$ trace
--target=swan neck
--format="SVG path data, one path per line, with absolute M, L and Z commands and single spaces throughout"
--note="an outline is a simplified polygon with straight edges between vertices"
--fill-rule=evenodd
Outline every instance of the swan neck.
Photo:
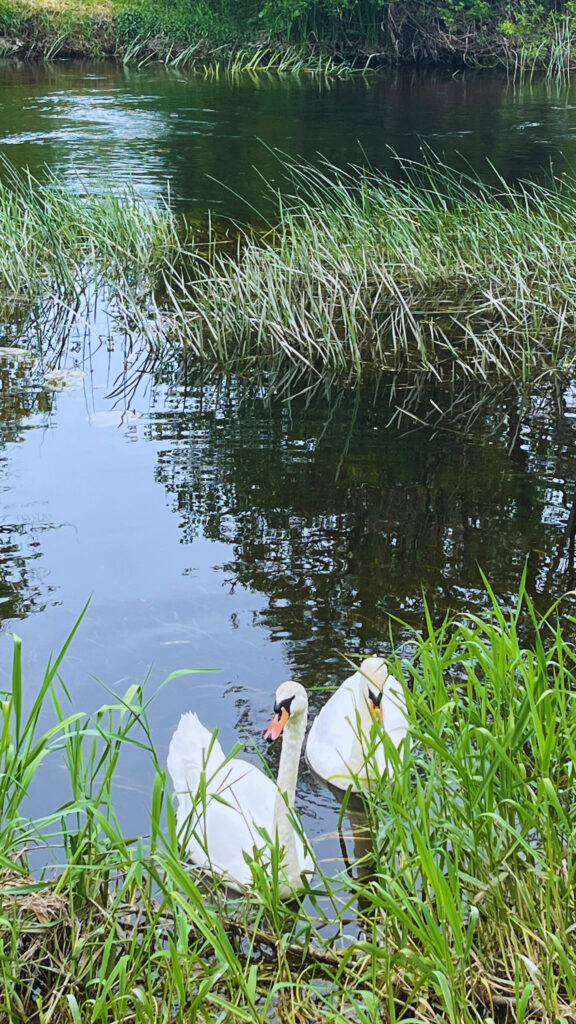
M 289 813 L 294 807 L 296 787 L 300 757 L 307 723 L 307 712 L 302 712 L 297 717 L 288 721 L 284 731 L 277 780 L 278 791 L 276 796 L 274 812 L 274 827 L 280 846 L 284 848 L 284 872 L 288 881 L 294 884 L 299 883 L 301 872 L 296 844 L 296 833 Z
M 296 787 L 301 751 L 307 723 L 307 714 L 304 712 L 299 714 L 297 718 L 289 720 L 284 731 L 277 778 L 278 790 L 286 795 L 290 808 L 294 805 Z
M 368 702 L 368 692 L 366 680 L 358 674 L 351 687 L 353 702 L 353 716 L 350 722 L 353 738 L 347 761 L 348 770 L 361 777 L 365 769 L 366 753 L 366 746 L 371 733 L 373 722 Z

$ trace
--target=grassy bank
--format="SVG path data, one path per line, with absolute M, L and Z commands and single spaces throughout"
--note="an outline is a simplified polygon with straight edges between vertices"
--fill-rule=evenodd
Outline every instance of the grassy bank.
M 65 648 L 36 683 L 23 677 L 20 641 L 15 641 L 11 687 L 3 698 L 0 743 L 0 858 L 2 1021 L 110 1022 L 115 1021 L 275 1021 L 370 1022 L 402 1020 L 476 1022 L 488 1015 L 504 1021 L 548 1021 L 572 1017 L 576 1010 L 576 941 L 574 937 L 576 715 L 574 650 L 554 612 L 538 620 L 522 592 L 516 608 L 504 613 L 495 601 L 483 621 L 471 615 L 413 637 L 411 658 L 400 666 L 408 680 L 412 746 L 395 759 L 394 772 L 367 801 L 363 859 L 338 875 L 317 870 L 309 891 L 293 904 L 281 904 L 255 864 L 253 893 L 240 899 L 206 887 L 181 859 L 162 761 L 152 742 L 153 706 L 140 687 L 132 687 L 89 719 L 72 706 L 66 688 Z M 125 746 L 135 746 L 153 774 L 144 836 L 124 835 L 115 806 L 115 779 Z M 42 788 L 42 770 L 49 760 L 65 765 L 69 799 L 59 805 Z M 36 845 L 49 845 L 56 867 L 32 877 L 27 859 Z M 45 809 L 42 818 L 26 817 L 26 793 L 40 794 Z M 519 641 L 519 624 L 531 643 Z
M 96 5 L 92 0 L 2 0 L 0 7 L 0 54 L 15 54 L 46 59 L 65 56 L 116 57 L 137 65 L 154 59 L 203 71 L 222 64 L 232 70 L 265 67 L 287 72 L 321 69 L 324 74 L 403 63 L 460 67 L 497 65 L 522 73 L 542 69 L 554 76 L 567 77 L 576 66 L 573 43 L 576 29 L 576 10 L 573 0 L 561 2 L 526 0 L 521 4 L 507 0 L 400 0 L 384 5 L 378 0 L 181 0 L 104 0 Z

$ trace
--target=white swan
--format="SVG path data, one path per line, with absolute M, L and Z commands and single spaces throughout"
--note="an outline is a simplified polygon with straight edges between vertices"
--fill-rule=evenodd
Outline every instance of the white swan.
M 282 748 L 276 783 L 256 767 L 240 757 L 226 757 L 215 735 L 203 726 L 195 713 L 189 712 L 182 715 L 169 747 L 167 766 L 178 798 L 177 825 L 190 856 L 195 863 L 221 875 L 235 888 L 242 889 L 252 883 L 252 873 L 245 857 L 262 856 L 269 861 L 269 847 L 262 831 L 283 848 L 279 890 L 281 896 L 288 896 L 302 886 L 302 874 L 313 872 L 313 863 L 294 827 L 292 814 L 299 762 L 307 721 L 308 698 L 304 686 L 289 680 L 276 690 L 273 719 L 265 734 L 267 739 L 275 739 L 283 732 Z
M 378 742 L 378 732 L 373 732 L 374 718 L 379 716 L 385 731 L 398 748 L 408 729 L 405 700 L 401 685 L 389 672 L 383 658 L 369 657 L 363 661 L 358 671 L 344 681 L 319 712 L 311 727 L 306 748 L 307 760 L 316 774 L 339 789 L 357 789 L 356 781 L 369 784 L 370 771 L 381 775 L 386 774 L 388 762 L 383 741 Z

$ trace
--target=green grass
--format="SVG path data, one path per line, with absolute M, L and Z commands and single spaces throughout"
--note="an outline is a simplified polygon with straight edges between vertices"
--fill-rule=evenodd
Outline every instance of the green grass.
M 42 182 L 25 173 L 17 172 L 4 159 L 0 165 L 0 231 L 2 238 L 0 253 L 0 298 L 32 299 L 54 294 L 66 297 L 77 295 L 89 283 L 93 286 L 125 281 L 142 287 L 155 281 L 163 265 L 171 265 L 175 253 L 181 250 L 179 226 L 167 206 L 144 203 L 130 187 L 113 194 L 108 188 L 98 192 L 71 192 L 49 173 Z
M 568 373 L 574 365 L 576 317 L 576 179 L 566 177 L 544 186 L 529 183 L 511 187 L 496 176 L 492 186 L 471 175 L 457 174 L 431 158 L 422 166 L 399 162 L 398 179 L 360 171 L 347 173 L 333 168 L 284 168 L 299 190 L 295 198 L 280 197 L 278 220 L 266 236 L 241 236 L 236 253 L 214 251 L 208 260 L 198 256 L 165 276 L 167 300 L 142 327 L 151 336 L 182 346 L 208 366 L 215 365 L 247 375 L 258 373 L 264 367 L 306 372 L 312 377 L 355 381 L 374 371 L 424 373 L 439 381 L 531 381 L 545 374 Z
M 299 76 L 304 75 L 323 78 L 348 78 L 354 75 L 366 74 L 370 71 L 368 58 L 351 62 L 336 58 L 326 48 L 319 45 L 260 45 L 244 46 L 227 44 L 209 45 L 202 39 L 176 46 L 167 39 L 163 43 L 144 30 L 141 34 L 126 39 L 121 55 L 124 64 L 142 68 L 159 59 L 167 66 L 195 73 L 210 79 L 233 79 L 240 76 L 285 75 Z
M 576 863 L 576 672 L 571 619 L 562 620 L 556 607 L 540 619 L 521 586 L 516 607 L 504 612 L 490 591 L 491 608 L 484 617 L 464 616 L 410 638 L 411 658 L 395 662 L 407 678 L 412 743 L 399 753 L 389 751 L 395 770 L 365 797 L 367 824 L 364 861 L 334 876 L 318 870 L 309 891 L 294 904 L 282 904 L 255 864 L 253 892 L 237 899 L 203 883 L 180 858 L 172 800 L 151 736 L 152 700 L 139 685 L 109 699 L 90 719 L 73 706 L 64 682 L 67 642 L 33 692 L 23 677 L 20 641 L 15 639 L 11 687 L 3 696 L 0 741 L 0 979 L 4 990 L 0 1021 L 91 1022 L 247 1021 L 374 1022 L 388 1020 L 476 1022 L 488 1016 L 521 1021 L 551 1021 L 572 1016 L 576 1002 L 576 941 L 573 928 Z M 130 744 L 152 771 L 147 835 L 125 836 L 115 808 L 114 778 L 125 747 Z M 66 766 L 70 798 L 60 807 L 42 789 L 42 766 L 50 759 Z M 62 847 L 59 867 L 33 879 L 27 861 L 31 848 L 48 842 Z M 48 801 L 42 818 L 30 820 L 23 809 L 30 788 Z M 322 937 L 329 922 L 336 938 Z
M 205 368 L 294 384 L 331 380 L 346 385 L 383 372 L 453 385 L 511 383 L 517 386 L 559 376 L 567 380 L 576 362 L 576 178 L 565 176 L 546 185 L 531 183 L 509 186 L 494 173 L 494 184 L 448 169 L 431 157 L 423 164 L 398 163 L 398 179 L 367 172 L 283 165 L 287 184 L 278 199 L 278 215 L 267 232 L 239 229 L 224 241 L 213 232 L 195 239 L 193 226 L 165 206 L 146 204 L 131 191 L 73 194 L 51 177 L 44 184 L 11 171 L 6 164 L 0 191 L 0 299 L 73 297 L 90 284 L 111 294 L 119 324 L 148 342 L 154 351 L 164 348 L 192 357 Z

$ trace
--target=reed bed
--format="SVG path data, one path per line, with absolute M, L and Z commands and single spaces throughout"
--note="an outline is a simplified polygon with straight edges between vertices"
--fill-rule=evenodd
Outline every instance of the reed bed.
M 346 173 L 333 168 L 286 168 L 297 189 L 293 198 L 280 197 L 278 220 L 266 236 L 243 233 L 234 256 L 214 249 L 212 258 L 189 265 L 166 277 L 166 299 L 141 329 L 183 347 L 206 363 L 250 373 L 268 361 L 303 368 L 315 375 L 357 379 L 374 370 L 427 372 L 439 380 L 458 378 L 525 381 L 549 372 L 568 372 L 574 364 L 576 315 L 576 179 L 563 177 L 544 186 L 532 183 L 509 186 L 497 176 L 492 184 L 450 170 L 432 159 L 421 165 L 399 162 L 397 179 L 361 171 Z
M 576 178 L 563 176 L 548 183 L 509 185 L 494 173 L 492 183 L 447 168 L 431 156 L 422 165 L 398 161 L 396 178 L 358 170 L 284 165 L 287 186 L 278 197 L 278 214 L 266 229 L 237 228 L 224 239 L 208 226 L 203 237 L 166 205 L 144 203 L 133 190 L 74 193 L 51 178 L 42 183 L 4 167 L 0 193 L 0 299 L 76 296 L 89 283 L 111 295 L 120 327 L 148 342 L 154 352 L 167 348 L 210 369 L 292 382 L 328 380 L 348 384 L 380 372 L 450 383 L 533 383 L 547 376 L 569 379 L 576 360 Z
M 24 683 L 20 641 L 15 637 L 12 682 L 1 703 L 0 760 L 0 978 L 4 995 L 0 1012 L 1 1022 L 233 1022 L 298 1021 L 373 1024 L 380 1021 L 551 1021 L 576 1018 L 575 876 L 576 872 L 576 671 L 571 618 L 560 621 L 557 607 L 538 618 L 522 586 L 516 607 L 504 610 L 490 591 L 491 607 L 483 618 L 464 616 L 412 637 L 410 658 L 395 654 L 391 661 L 407 675 L 411 745 L 390 753 L 393 770 L 364 801 L 366 820 L 362 860 L 331 876 L 320 865 L 307 892 L 286 905 L 277 899 L 274 866 L 271 881 L 255 862 L 252 892 L 237 898 L 199 877 L 182 858 L 163 766 L 152 740 L 150 697 L 136 685 L 88 718 L 72 706 L 63 678 L 71 635 L 38 684 Z M 115 804 L 115 777 L 126 745 L 133 745 L 150 765 L 152 777 L 147 835 L 125 836 Z M 27 795 L 42 786 L 42 769 L 50 758 L 66 766 L 70 798 L 56 807 L 43 792 L 44 815 L 32 819 L 25 814 Z M 58 851 L 57 865 L 33 876 L 28 858 L 37 846 Z
M 175 252 L 181 249 L 179 224 L 166 204 L 144 203 L 134 189 L 128 187 L 118 192 L 104 189 L 89 192 L 80 188 L 76 193 L 48 172 L 43 182 L 24 172 L 17 171 L 3 158 L 0 162 L 0 297 L 31 299 L 52 295 L 69 297 L 77 295 L 86 285 L 114 287 L 115 282 L 141 287 L 156 280 L 162 266 L 171 263 Z
M 248 49 L 240 48 L 231 52 L 224 50 L 224 55 L 215 53 L 211 59 L 199 61 L 194 52 L 195 48 L 191 47 L 191 56 L 185 50 L 170 62 L 174 66 L 185 66 L 200 71 L 204 76 L 218 78 L 222 75 L 230 76 L 271 72 L 280 75 L 290 74 L 296 76 L 304 74 L 318 77 L 343 78 L 366 73 L 369 68 L 368 59 L 360 60 L 354 65 L 341 59 L 336 59 L 326 48 L 309 46 L 287 46 L 283 49 L 266 47 Z
M 126 44 L 122 54 L 122 64 L 142 68 L 151 62 L 161 60 L 166 66 L 195 73 L 207 78 L 233 78 L 237 76 L 249 76 L 260 81 L 262 75 L 305 75 L 322 78 L 346 78 L 356 75 L 366 74 L 371 70 L 369 55 L 352 63 L 335 55 L 328 47 L 310 44 L 275 46 L 268 45 L 247 47 L 226 45 L 207 47 L 205 39 L 183 46 L 174 46 L 165 41 L 165 51 L 161 52 L 157 48 L 162 41 L 158 37 L 143 35 L 135 37 Z

